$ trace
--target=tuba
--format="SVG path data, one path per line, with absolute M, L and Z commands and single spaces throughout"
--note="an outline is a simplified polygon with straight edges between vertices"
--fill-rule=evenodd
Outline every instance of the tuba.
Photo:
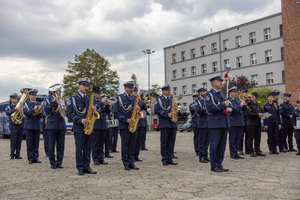
M 136 109 L 137 108 L 140 97 L 141 96 L 137 95 L 136 98 L 132 113 L 131 118 L 129 118 L 133 120 L 133 123 L 128 126 L 130 132 L 133 133 L 136 131 L 137 126 L 139 119 L 144 117 L 144 114 L 141 112 L 137 112 Z
M 98 86 L 93 86 L 93 92 L 91 96 L 89 105 L 87 114 L 86 118 L 88 121 L 88 125 L 84 126 L 84 133 L 87 135 L 91 135 L 95 121 L 95 120 L 100 118 L 100 114 L 96 111 L 92 111 L 91 107 L 94 106 L 94 92 L 96 92 L 98 88 L 98 90 L 99 90 Z
M 11 119 L 14 124 L 21 124 L 23 120 L 24 116 L 22 109 L 21 111 L 17 111 L 15 112 L 11 115 Z M 28 90 L 30 89 L 24 89 L 26 88 L 22 89 L 19 91 L 23 94 L 22 95 L 19 101 L 16 106 L 17 107 L 19 107 L 21 103 L 21 102 L 25 102 L 28 98 L 29 97 Z
M 174 94 L 170 95 L 172 96 L 172 108 L 171 113 L 173 113 L 173 115 L 171 119 L 172 122 L 177 122 L 178 118 L 178 113 L 180 109 L 176 107 L 175 106 L 175 95 Z
M 50 87 L 50 92 L 54 92 L 51 94 L 56 97 L 56 101 L 58 105 L 58 110 L 60 114 L 61 117 L 64 118 L 65 118 L 65 111 L 63 109 L 62 105 L 66 105 L 64 104 L 64 100 L 61 97 L 61 84 L 56 84 Z

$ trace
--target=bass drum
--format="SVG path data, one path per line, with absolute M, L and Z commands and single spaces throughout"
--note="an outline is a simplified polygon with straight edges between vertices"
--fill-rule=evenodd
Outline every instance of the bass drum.
M 115 127 L 117 127 L 119 124 L 119 120 L 117 119 L 113 119 L 115 120 L 108 120 L 106 121 L 107 125 L 108 128 Z

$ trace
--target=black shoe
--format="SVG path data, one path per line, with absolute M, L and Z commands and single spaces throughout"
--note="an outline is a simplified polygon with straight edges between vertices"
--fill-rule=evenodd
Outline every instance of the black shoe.
M 34 163 L 33 160 L 29 160 L 29 164 L 33 164 Z
M 205 161 L 206 159 L 209 163 L 210 161 L 210 159 L 209 158 L 205 158 Z
M 109 150 L 109 153 L 113 153 L 113 150 Z
M 297 152 L 298 151 L 292 148 L 290 148 L 289 151 L 293 152 Z
M 14 159 L 14 156 L 10 156 L 10 159 Z
M 49 157 L 49 154 L 46 154 L 46 157 Z
M 276 154 L 272 151 L 270 151 L 270 154 Z
M 132 169 L 128 166 L 124 166 L 125 168 L 125 170 L 130 170 Z
M 165 166 L 168 166 L 168 162 L 163 162 L 164 167 Z
M 128 166 L 131 168 L 129 169 L 135 170 L 139 170 L 139 168 L 134 165 L 132 166 Z
M 274 154 L 279 154 L 279 152 L 275 151 Z
M 42 163 L 42 162 L 38 160 L 34 160 L 33 163 Z
M 197 154 L 196 152 L 196 156 L 199 156 L 198 152 Z
M 245 158 L 239 155 L 235 156 L 239 159 L 243 159 Z
M 142 162 L 142 160 L 137 157 L 136 159 L 135 157 L 135 162 Z
M 109 155 L 105 155 L 106 158 L 113 158 L 115 156 L 112 156 L 108 154 Z
M 57 169 L 56 165 L 51 165 L 52 170 L 53 169 Z
M 15 159 L 22 159 L 22 157 L 18 156 L 16 156 Z
M 97 174 L 97 172 L 92 170 L 93 169 L 86 169 L 85 168 L 84 173 L 95 174 Z
M 57 164 L 56 167 L 59 168 L 64 168 L 61 164 Z
M 140 149 L 143 151 L 148 151 L 148 149 L 144 148 Z
M 267 156 L 260 151 L 255 153 L 257 154 L 255 155 L 260 156 Z
M 296 155 L 300 155 L 300 151 L 299 150 L 296 154 Z
M 258 156 L 254 153 L 251 153 L 250 156 L 252 157 L 256 157 Z
M 288 150 L 284 148 L 278 151 L 284 153 L 288 152 Z
M 119 153 L 119 151 L 115 150 L 111 151 L 114 153 Z
M 224 169 L 223 167 L 219 167 L 219 169 L 220 169 L 224 172 L 228 172 L 230 170 L 228 169 Z
M 80 169 L 78 172 L 78 175 L 84 175 L 84 170 Z
M 168 164 L 175 165 L 179 164 L 177 163 L 176 163 L 172 160 L 168 162 Z
M 244 155 L 243 151 L 239 151 L 239 155 Z
M 177 156 L 173 156 L 173 159 L 177 159 L 178 157 Z
M 100 165 L 100 162 L 99 161 L 95 161 L 94 164 L 95 165 Z
M 205 158 L 201 158 L 200 160 L 199 158 L 199 162 L 204 163 L 208 163 L 208 162 Z
M 99 164 L 105 165 L 109 164 L 107 162 L 103 161 L 99 161 Z
M 223 172 L 223 170 L 217 167 L 215 168 L 211 168 L 211 171 L 216 172 Z
M 236 156 L 231 156 L 232 159 L 240 159 Z

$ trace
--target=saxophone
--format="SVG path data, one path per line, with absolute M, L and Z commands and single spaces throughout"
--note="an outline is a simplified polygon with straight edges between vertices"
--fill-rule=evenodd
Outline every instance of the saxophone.
M 96 111 L 94 113 L 91 108 L 94 104 L 94 92 L 93 92 L 91 96 L 89 105 L 88 110 L 88 112 L 86 118 L 88 121 L 88 125 L 84 126 L 84 133 L 87 135 L 91 135 L 95 121 L 95 120 L 100 118 L 100 114 Z M 94 88 L 92 89 L 94 90 Z
M 21 111 L 17 111 L 15 112 L 11 115 L 11 119 L 14 124 L 21 124 L 23 120 L 24 116 L 22 109 Z M 28 91 L 27 89 L 22 89 L 19 91 L 23 94 L 22 95 L 19 101 L 16 106 L 16 107 L 20 106 L 20 103 L 25 101 L 27 100 L 29 96 Z
M 130 132 L 133 133 L 136 131 L 137 126 L 139 119 L 144 117 L 144 114 L 141 112 L 136 111 L 136 107 L 137 108 L 140 97 L 141 96 L 137 95 L 136 98 L 132 113 L 131 118 L 129 119 L 133 120 L 133 123 L 128 126 Z
M 177 122 L 178 118 L 178 113 L 180 109 L 176 107 L 175 106 L 175 97 L 173 93 L 172 96 L 172 108 L 171 113 L 173 113 L 173 115 L 171 119 L 172 122 Z
M 63 100 L 60 96 L 60 90 L 57 90 L 55 93 L 57 98 L 58 110 L 62 118 L 65 118 L 65 114 L 66 116 L 64 109 L 63 111 L 62 104 Z

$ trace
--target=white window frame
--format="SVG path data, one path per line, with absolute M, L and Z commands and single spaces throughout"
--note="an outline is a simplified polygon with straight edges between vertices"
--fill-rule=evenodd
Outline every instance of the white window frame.
M 195 48 L 193 49 L 191 49 L 191 59 L 194 59 L 196 57 L 195 54 Z
M 274 83 L 273 72 L 269 72 L 271 73 L 267 73 L 266 76 L 266 83 L 271 85 L 272 84 Z
M 178 94 L 177 87 L 173 87 L 173 92 L 176 97 Z
M 225 66 L 230 65 L 230 63 L 229 59 L 225 59 L 224 62 L 224 67 L 227 67 Z
M 201 46 L 201 56 L 204 56 L 205 54 L 205 46 Z
M 203 82 L 202 85 L 203 86 L 207 87 L 207 82 Z
M 218 72 L 218 67 L 217 62 L 218 61 L 212 63 L 212 71 L 214 72 Z
M 266 51 L 265 50 L 266 63 L 272 62 L 272 51 L 270 50 Z
M 251 65 L 257 65 L 257 60 L 256 53 L 252 53 L 254 54 L 250 54 L 250 61 Z
M 196 75 L 196 66 L 192 66 L 191 69 L 191 75 L 194 76 Z
M 242 45 L 242 37 L 241 36 L 237 36 L 236 39 L 236 47 L 241 47 Z
M 185 51 L 182 51 L 181 54 L 181 61 L 184 61 L 186 57 L 186 55 Z
M 206 64 L 202 64 L 201 66 L 201 70 L 202 74 L 207 74 L 207 68 Z M 205 71 L 205 72 L 204 73 L 204 71 Z
M 182 88 L 182 93 L 183 95 L 187 94 L 187 89 L 186 85 L 183 85 Z
M 271 38 L 271 28 L 267 28 L 265 29 L 264 30 L 264 37 L 265 41 L 272 39 Z
M 176 53 L 174 54 L 172 54 L 172 63 L 175 63 L 176 61 Z
M 187 103 L 185 102 L 184 101 L 183 106 L 187 108 Z
M 173 70 L 173 79 L 177 79 L 177 70 Z
M 182 78 L 185 78 L 186 76 L 186 68 L 184 68 L 180 71 L 182 71 Z
M 212 43 L 212 53 L 217 53 L 217 43 Z
M 251 75 L 251 81 L 256 83 L 254 84 L 257 85 L 258 85 L 258 76 L 256 73 L 255 75 Z
M 223 45 L 224 51 L 228 50 L 229 46 L 229 40 L 227 39 L 225 40 L 223 40 Z
M 237 57 L 236 61 L 237 59 L 237 66 L 238 68 L 243 67 L 243 61 L 242 56 L 238 57 Z
M 250 42 L 250 44 L 252 44 L 256 43 L 256 34 L 257 33 L 253 32 L 249 34 Z
M 192 92 L 193 94 L 197 92 L 197 85 L 196 84 L 192 84 Z

